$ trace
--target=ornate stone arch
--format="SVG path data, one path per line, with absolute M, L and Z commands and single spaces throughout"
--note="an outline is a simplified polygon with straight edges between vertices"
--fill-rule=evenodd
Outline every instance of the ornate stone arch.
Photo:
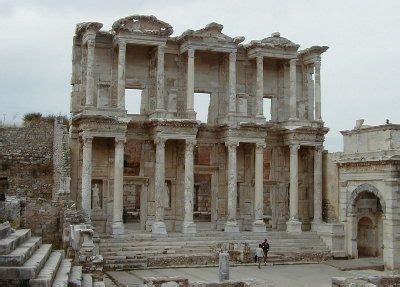
M 382 195 L 378 189 L 374 186 L 368 183 L 364 183 L 355 188 L 351 194 L 349 200 L 348 199 L 347 209 L 349 213 L 353 213 L 356 203 L 357 199 L 360 195 L 361 193 L 365 192 L 369 192 L 375 195 L 379 200 L 382 207 L 382 210 L 385 215 L 386 213 L 386 206 L 385 201 Z

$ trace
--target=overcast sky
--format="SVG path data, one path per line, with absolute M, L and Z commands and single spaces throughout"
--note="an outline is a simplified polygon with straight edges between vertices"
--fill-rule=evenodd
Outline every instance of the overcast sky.
M 369 125 L 383 124 L 387 118 L 392 122 L 400 122 L 400 1 L 373 1 L 369 0 L 349 1 L 342 0 L 328 1 L 266 1 L 205 0 L 197 1 L 140 1 L 134 0 L 82 1 L 56 1 L 44 0 L 36 1 L 0 0 L 0 117 L 8 122 L 15 121 L 25 113 L 35 111 L 54 114 L 69 114 L 72 39 L 76 23 L 84 21 L 97 21 L 104 24 L 103 29 L 108 31 L 115 20 L 133 14 L 152 14 L 173 26 L 175 36 L 188 29 L 198 29 L 213 21 L 224 25 L 224 33 L 231 36 L 246 36 L 245 43 L 253 39 L 261 39 L 278 30 L 283 36 L 301 45 L 300 49 L 315 45 L 326 45 L 331 48 L 323 55 L 321 72 L 322 86 L 322 116 L 330 131 L 326 138 L 325 147 L 331 151 L 342 150 L 342 140 L 339 131 L 353 128 L 356 119 L 364 117 Z

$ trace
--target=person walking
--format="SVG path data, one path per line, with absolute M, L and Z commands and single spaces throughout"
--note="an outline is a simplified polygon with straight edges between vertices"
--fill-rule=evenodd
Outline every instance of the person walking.
M 263 251 L 264 257 L 263 255 L 264 259 L 264 264 L 266 265 L 268 253 L 270 248 L 270 246 L 266 238 L 263 243 L 260 244 L 261 247 Z
M 261 245 L 260 243 L 257 249 L 256 247 L 256 256 L 259 270 L 261 267 L 261 261 L 264 256 L 264 253 Z

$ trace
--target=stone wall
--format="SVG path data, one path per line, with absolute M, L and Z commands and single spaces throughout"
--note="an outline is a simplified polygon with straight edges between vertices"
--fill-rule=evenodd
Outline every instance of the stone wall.
M 337 222 L 339 218 L 339 178 L 338 169 L 337 165 L 335 161 L 340 157 L 341 153 L 323 153 L 323 192 L 322 205 L 323 218 L 325 222 L 332 223 Z

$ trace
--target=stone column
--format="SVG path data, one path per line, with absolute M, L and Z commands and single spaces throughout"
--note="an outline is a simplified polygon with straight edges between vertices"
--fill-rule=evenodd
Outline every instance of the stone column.
M 112 231 L 114 235 L 119 235 L 124 233 L 123 216 L 123 180 L 124 158 L 124 148 L 125 138 L 121 138 L 115 137 L 115 149 L 114 172 L 114 188 L 113 211 L 113 218 Z
M 187 104 L 186 108 L 187 112 L 194 112 L 194 53 L 195 53 L 194 49 L 188 49 L 187 54 L 188 59 L 187 66 L 187 95 L 186 104 Z
M 225 232 L 238 232 L 239 230 L 238 224 L 236 219 L 237 199 L 237 178 L 236 149 L 239 144 L 238 142 L 228 141 L 226 145 L 228 149 L 228 169 L 227 173 L 228 179 L 227 177 L 228 185 L 228 201 L 227 220 L 225 226 Z
M 228 88 L 229 100 L 229 113 L 231 114 L 235 114 L 236 112 L 236 58 L 237 54 L 235 50 L 234 52 L 229 53 L 229 79 L 228 77 L 229 84 Z
M 263 220 L 263 159 L 265 144 L 256 144 L 255 153 L 255 181 L 254 210 L 254 214 L 255 220 L 252 227 L 253 232 L 265 232 L 266 228 L 265 224 Z
M 297 59 L 291 59 L 290 62 L 290 85 L 289 89 L 290 93 L 289 106 L 289 119 L 293 120 L 297 119 L 297 107 L 296 88 L 296 67 Z
M 312 75 L 314 72 L 314 66 L 308 66 L 310 67 L 306 67 L 306 75 L 308 99 L 308 119 L 310 120 L 314 120 L 314 112 L 315 108 L 314 101 L 314 80 L 312 79 Z
M 322 223 L 322 153 L 323 147 L 321 146 L 316 146 L 314 152 L 314 218 L 312 224 L 312 229 L 316 229 L 318 225 Z
M 155 178 L 155 220 L 152 229 L 152 233 L 157 234 L 166 234 L 166 226 L 164 220 L 164 206 L 165 178 L 165 145 L 166 139 L 159 137 L 155 139 L 156 149 L 156 155 Z
M 83 142 L 82 161 L 82 189 L 81 206 L 84 217 L 86 223 L 91 223 L 91 192 L 92 170 L 92 143 L 93 137 L 83 135 L 82 138 Z
M 118 45 L 118 81 L 117 91 L 118 103 L 118 108 L 124 110 L 125 110 L 125 71 L 126 51 L 126 43 L 122 41 L 120 41 Z
M 157 98 L 156 107 L 157 111 L 164 111 L 164 46 L 160 45 L 159 45 L 157 49 Z
M 196 233 L 196 226 L 193 220 L 193 189 L 194 185 L 193 162 L 193 152 L 195 141 L 193 140 L 186 140 L 185 147 L 185 169 L 184 174 L 185 184 L 184 189 L 185 187 L 184 194 L 184 219 L 182 229 L 182 233 Z
M 94 66 L 95 43 L 95 39 L 90 39 L 88 40 L 87 41 L 87 59 L 86 90 L 86 101 L 85 105 L 88 106 L 93 106 L 94 90 L 94 72 L 93 74 Z
M 257 116 L 263 117 L 263 95 L 264 91 L 263 66 L 263 56 L 257 56 L 256 60 L 257 70 L 257 82 L 256 80 L 257 85 L 256 96 L 256 100 Z
M 320 72 L 321 62 L 319 61 L 317 61 L 314 63 L 315 67 L 315 119 L 317 120 L 321 120 L 321 89 Z
M 298 201 L 299 197 L 298 192 L 298 151 L 300 147 L 298 143 L 290 145 L 290 178 L 289 201 L 290 207 L 289 214 L 290 218 L 287 224 L 287 232 L 292 233 L 301 233 L 301 223 L 298 219 Z

